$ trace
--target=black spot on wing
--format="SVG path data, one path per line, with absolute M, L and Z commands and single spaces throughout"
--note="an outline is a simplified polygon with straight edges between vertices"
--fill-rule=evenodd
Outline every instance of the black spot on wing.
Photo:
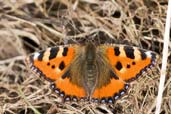
M 68 51 L 68 47 L 65 47 L 62 54 L 63 56 L 67 56 Z
M 72 99 L 72 101 L 77 102 L 78 100 L 76 96 L 73 96 Z
M 53 47 L 55 48 L 51 48 L 50 53 L 49 60 L 50 60 L 56 57 L 57 53 L 58 53 L 59 49 L 58 47 Z
M 124 50 L 127 57 L 131 59 L 135 59 L 134 52 L 134 51 L 133 47 L 125 46 L 124 45 Z
M 119 78 L 111 69 L 110 71 L 110 76 L 115 79 L 118 80 Z
M 113 97 L 114 102 L 115 101 L 121 97 L 125 95 L 125 94 L 129 88 L 129 85 L 128 84 L 124 84 L 124 88 L 120 90 L 119 91 L 119 92 L 114 94 Z
M 52 65 L 51 68 L 54 69 L 55 69 L 55 65 Z
M 38 60 L 41 61 L 42 61 L 45 51 L 40 51 L 42 52 L 39 52 Z
M 120 71 L 122 69 L 122 65 L 121 62 L 118 61 L 116 65 L 115 64 L 116 69 Z
M 50 66 L 50 62 L 48 62 L 47 65 Z
M 71 101 L 71 96 L 67 95 L 64 97 L 64 101 L 66 102 Z
M 117 47 L 114 47 L 114 51 L 116 56 L 119 56 L 120 52 L 119 47 L 115 46 Z
M 136 61 L 135 63 L 133 60 L 132 65 L 136 65 Z
M 155 63 L 156 64 L 158 57 L 159 56 L 155 53 L 151 53 L 151 65 L 152 67 Z
M 63 60 L 59 65 L 59 69 L 62 70 L 65 68 L 65 64 Z
M 157 55 L 154 53 L 151 53 L 152 62 L 153 61 L 157 58 Z
M 70 77 L 70 70 L 68 70 L 62 75 L 62 79 L 65 79 L 66 77 Z
M 130 68 L 131 67 L 130 64 L 127 64 L 127 68 Z
M 139 50 L 141 54 L 141 59 L 144 60 L 148 57 L 147 56 L 145 52 L 146 51 L 140 50 Z

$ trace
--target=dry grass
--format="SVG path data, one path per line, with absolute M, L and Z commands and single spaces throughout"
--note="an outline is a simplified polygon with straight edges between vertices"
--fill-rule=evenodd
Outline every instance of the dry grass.
M 119 1 L 121 0 L 114 1 L 80 0 L 82 1 L 76 0 L 71 1 L 65 0 L 58 1 L 56 0 L 18 0 L 21 2 L 17 2 L 14 0 L 5 0 L 0 2 L 0 80 L 0 114 L 20 114 L 45 113 L 52 114 L 56 113 L 61 114 L 76 114 L 74 113 L 83 114 L 109 113 L 122 114 L 153 114 L 155 110 L 155 101 L 157 96 L 159 80 L 159 76 L 157 71 L 155 71 L 151 74 L 139 79 L 137 82 L 133 83 L 134 86 L 130 89 L 129 94 L 119 100 L 113 105 L 105 105 L 97 106 L 93 104 L 70 104 L 58 103 L 57 97 L 49 88 L 49 83 L 31 74 L 24 64 L 25 55 L 52 46 L 61 44 L 82 43 L 86 42 L 87 40 L 91 40 L 98 44 L 103 43 L 126 43 L 130 45 L 135 45 L 147 49 L 156 51 L 161 57 L 162 51 L 164 27 L 167 8 L 167 0 L 150 0 L 152 1 L 145 0 L 143 1 L 137 0 Z M 171 44 L 169 44 L 169 58 L 166 83 L 163 98 L 163 102 L 161 112 L 161 114 L 171 114 L 171 69 Z M 161 63 L 159 60 L 159 66 Z

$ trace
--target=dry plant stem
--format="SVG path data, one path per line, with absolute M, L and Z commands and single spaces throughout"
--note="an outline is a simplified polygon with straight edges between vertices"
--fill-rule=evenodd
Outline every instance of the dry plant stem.
M 29 103 L 21 89 L 20 85 L 19 88 L 18 86 L 21 97 L 23 97 L 24 100 L 30 107 L 35 113 L 36 114 L 41 114 L 37 109 L 32 106 L 30 102 Z
M 10 18 L 10 19 L 14 19 L 19 21 L 23 23 L 26 23 L 30 25 L 35 27 L 37 25 L 35 24 L 30 21 L 28 21 L 18 17 L 9 15 L 7 14 L 6 14 L 3 16 Z
M 64 37 L 65 39 L 65 36 L 57 31 L 54 30 L 49 27 L 48 27 L 45 25 L 39 22 L 35 23 L 39 26 L 40 26 L 47 30 L 53 34 L 54 34 L 59 37 L 63 39 Z
M 170 26 L 171 14 L 171 0 L 169 0 L 168 4 L 168 8 L 165 27 L 164 41 L 163 52 L 162 65 L 161 72 L 160 81 L 158 95 L 157 97 L 156 110 L 155 114 L 159 114 L 160 112 L 160 110 L 162 102 L 162 96 L 164 88 L 164 84 L 166 76 L 166 69 L 167 65 L 168 53 L 169 37 Z
M 18 56 L 4 60 L 0 60 L 0 66 L 2 64 L 9 63 L 13 61 L 20 60 L 24 60 L 25 58 L 25 56 Z

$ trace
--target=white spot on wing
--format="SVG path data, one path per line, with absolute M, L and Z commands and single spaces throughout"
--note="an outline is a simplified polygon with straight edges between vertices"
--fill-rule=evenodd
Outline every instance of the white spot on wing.
M 146 54 L 148 58 L 151 58 L 151 53 L 152 52 L 148 51 L 144 53 Z
M 60 73 L 62 71 L 58 68 L 56 68 L 56 73 Z
M 33 60 L 34 59 L 35 60 L 39 58 L 37 57 L 41 54 L 37 52 L 35 53 L 34 54 Z
M 126 68 L 122 68 L 120 71 L 121 73 L 125 73 L 126 72 Z
M 119 56 L 122 57 L 126 57 L 125 50 L 124 51 L 124 46 L 122 46 L 119 48 L 120 54 Z
M 134 53 L 135 59 L 133 60 L 140 60 L 141 59 L 141 55 L 139 54 L 141 54 L 139 50 L 135 47 L 134 48 Z
M 57 57 L 63 57 L 62 52 L 63 54 L 63 47 L 59 47 L 59 51 L 58 52 Z
M 43 61 L 48 62 L 49 60 L 50 52 L 51 48 L 48 48 L 45 52 L 43 56 Z
M 120 95 L 124 95 L 125 93 L 123 90 L 120 94 Z

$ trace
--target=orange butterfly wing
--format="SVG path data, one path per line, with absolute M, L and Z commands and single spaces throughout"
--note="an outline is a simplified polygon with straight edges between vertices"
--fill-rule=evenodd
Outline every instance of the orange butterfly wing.
M 103 46 L 99 47 L 99 50 L 104 50 L 104 56 L 106 56 L 108 60 L 108 63 L 111 68 L 112 73 L 109 74 L 110 79 L 109 83 L 100 88 L 96 88 L 92 96 L 93 101 L 97 102 L 106 103 L 111 103 L 118 99 L 120 97 L 124 95 L 127 91 L 129 87 L 129 82 L 130 82 L 136 79 L 144 73 L 145 73 L 146 70 L 152 67 L 156 64 L 157 57 L 158 57 L 155 53 L 134 47 L 122 45 L 105 45 L 107 46 Z
M 129 87 L 130 86 L 123 81 L 124 80 L 118 79 L 117 80 L 113 78 L 109 81 L 111 82 L 105 86 L 104 86 L 101 88 L 96 88 L 92 96 L 92 102 L 101 103 L 113 103 L 119 98 L 125 94 Z
M 68 71 L 71 63 L 75 56 L 75 48 L 73 47 L 63 46 L 59 46 L 57 47 L 49 48 L 46 50 L 45 51 L 37 52 L 26 58 L 26 61 L 29 66 L 33 72 L 34 72 L 40 76 L 42 76 L 46 79 L 52 82 L 51 88 L 55 90 L 55 92 L 59 94 L 59 96 L 64 97 L 65 97 L 65 100 L 69 100 L 72 99 L 76 101 L 77 100 L 78 100 L 75 96 L 82 98 L 83 98 L 86 96 L 83 88 L 73 84 L 69 81 L 69 75 Z M 68 96 L 72 96 L 72 98 L 70 97 Z
M 145 71 L 149 69 L 155 65 L 158 57 L 154 52 L 141 49 L 140 49 L 136 47 L 126 46 L 122 45 L 120 46 L 116 46 L 112 48 L 108 48 L 106 51 L 109 61 L 109 62 L 111 65 L 115 74 L 121 78 L 123 80 L 127 82 L 130 82 L 138 78 L 141 74 L 145 73 Z

